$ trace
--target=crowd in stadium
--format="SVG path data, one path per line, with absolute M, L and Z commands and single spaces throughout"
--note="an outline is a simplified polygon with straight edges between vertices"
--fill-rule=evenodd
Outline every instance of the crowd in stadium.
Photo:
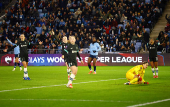
M 5 12 L 8 14 L 0 25 L 0 49 L 4 49 L 10 47 L 10 46 L 6 40 L 6 36 L 14 43 L 16 38 L 19 38 L 19 35 L 23 33 L 25 34 L 27 40 L 32 43 L 38 43 L 39 41 L 43 41 L 43 44 L 30 48 L 37 49 L 61 49 L 61 44 L 63 36 L 75 35 L 76 39 L 76 44 L 78 44 L 79 48 L 88 48 L 90 43 L 92 42 L 92 37 L 97 37 L 97 42 L 101 45 L 102 49 L 108 52 L 121 51 L 138 52 L 142 47 L 145 51 L 150 37 L 150 32 L 153 28 L 158 19 L 162 14 L 167 0 L 22 0 L 22 2 L 18 2 Z M 162 45 L 160 48 L 160 50 L 164 48 L 169 48 L 169 40 L 167 30 L 166 33 L 162 32 L 159 34 L 158 39 Z M 169 22 L 166 27 L 170 27 Z M 43 53 L 43 51 L 39 51 L 38 53 Z M 168 22 L 170 21 L 167 17 Z

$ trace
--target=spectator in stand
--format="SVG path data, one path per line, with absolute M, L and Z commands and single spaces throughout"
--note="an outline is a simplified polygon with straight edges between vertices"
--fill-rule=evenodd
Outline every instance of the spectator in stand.
M 110 26 L 106 28 L 103 24 L 103 28 L 106 30 L 106 34 L 109 35 L 110 33 L 111 26 L 109 25 Z
M 131 52 L 134 53 L 135 53 L 135 48 L 133 43 L 131 43 L 130 48 Z

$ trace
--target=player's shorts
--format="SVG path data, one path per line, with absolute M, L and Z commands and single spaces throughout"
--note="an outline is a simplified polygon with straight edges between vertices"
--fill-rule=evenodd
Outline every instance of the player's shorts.
M 93 58 L 94 60 L 94 58 L 98 59 L 98 56 L 96 55 L 90 55 L 89 57 Z
M 154 62 L 158 62 L 158 57 L 157 56 L 155 57 L 149 57 L 150 62 L 153 61 Z
M 126 77 L 128 81 L 129 81 L 133 80 L 135 75 L 132 73 L 126 73 Z
M 64 60 L 65 64 L 67 62 L 68 64 L 68 58 L 64 58 Z
M 24 62 L 28 62 L 28 55 L 24 55 L 26 56 L 20 56 L 20 58 L 21 62 L 26 61 Z
M 71 61 L 73 62 L 69 62 L 68 65 L 69 67 L 74 66 L 78 67 L 77 66 L 77 61 Z
M 15 58 L 18 57 L 19 59 L 19 54 L 15 54 Z

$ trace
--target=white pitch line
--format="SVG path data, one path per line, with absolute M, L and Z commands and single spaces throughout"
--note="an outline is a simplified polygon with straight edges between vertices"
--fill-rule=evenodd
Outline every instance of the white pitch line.
M 0 99 L 2 101 L 66 101 L 79 102 L 117 102 L 122 103 L 120 102 L 129 103 L 133 103 L 133 101 L 120 101 L 106 100 L 87 100 L 79 99 L 81 100 L 71 99 Z
M 170 101 L 170 99 L 163 99 L 165 100 L 160 100 L 151 102 L 147 102 L 147 103 L 140 104 L 129 106 L 126 107 L 136 107 L 148 105 L 158 103 L 168 101 Z
M 5 90 L 1 90 L 0 93 L 4 92 L 15 91 L 21 90 L 34 89 L 41 88 L 50 87 L 54 87 L 66 85 L 67 84 L 58 84 L 60 85 L 56 85 L 42 86 L 37 87 L 23 88 L 17 89 Z M 120 78 L 116 79 L 112 79 L 104 80 L 93 81 L 81 82 L 77 83 L 73 83 L 73 84 L 77 84 L 88 83 L 98 82 L 105 81 L 118 80 L 123 79 L 127 79 L 125 78 Z

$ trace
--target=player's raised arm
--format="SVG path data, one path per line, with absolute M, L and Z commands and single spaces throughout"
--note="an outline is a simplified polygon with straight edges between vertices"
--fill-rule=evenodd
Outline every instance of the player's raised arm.
M 6 37 L 7 41 L 12 45 L 14 46 L 15 45 L 17 44 L 11 42 L 8 38 L 9 37 Z
M 13 51 L 11 50 L 13 49 L 19 45 L 19 42 L 16 43 L 18 44 L 13 45 L 11 48 L 3 50 L 5 52 Z

